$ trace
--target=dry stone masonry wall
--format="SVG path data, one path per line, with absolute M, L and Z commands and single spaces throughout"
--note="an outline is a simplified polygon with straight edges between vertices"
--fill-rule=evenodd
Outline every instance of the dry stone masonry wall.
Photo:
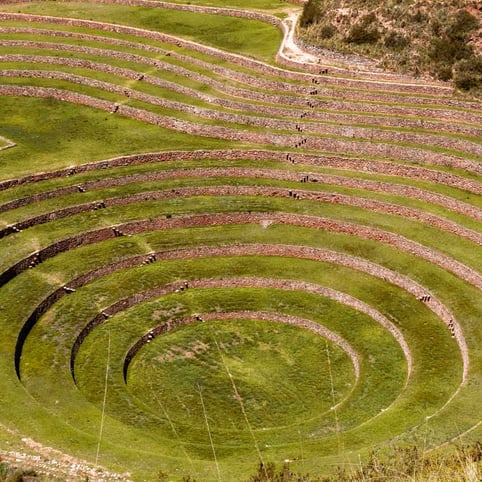
M 0 95 L 17 96 L 47 97 L 91 107 L 123 115 L 144 122 L 179 131 L 196 136 L 211 137 L 233 141 L 238 141 L 284 147 L 289 146 L 296 148 L 303 145 L 305 149 L 309 149 L 354 154 L 364 151 L 366 155 L 397 159 L 424 164 L 455 168 L 476 174 L 482 173 L 481 163 L 477 161 L 425 150 L 420 148 L 400 146 L 389 144 L 377 144 L 369 141 L 314 137 L 304 137 L 297 135 L 272 134 L 255 131 L 247 131 L 226 127 L 198 124 L 124 105 L 115 104 L 89 96 L 55 88 L 6 86 L 0 86 Z M 271 129 L 276 129 L 273 121 L 266 126 Z

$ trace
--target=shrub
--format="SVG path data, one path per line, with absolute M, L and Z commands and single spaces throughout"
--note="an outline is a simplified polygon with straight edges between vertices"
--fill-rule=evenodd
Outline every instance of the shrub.
M 320 5 L 319 0 L 308 0 L 308 2 L 304 5 L 301 17 L 300 18 L 300 26 L 303 28 L 307 27 L 315 23 L 319 22 L 322 18 L 322 14 Z
M 360 23 L 365 26 L 367 26 L 377 22 L 377 18 L 374 12 L 370 12 L 370 13 L 365 15 L 360 19 Z
M 322 39 L 329 39 L 333 37 L 336 34 L 337 30 L 335 26 L 330 23 L 329 23 L 322 25 L 319 32 L 319 37 Z
M 446 33 L 447 37 L 455 41 L 459 41 L 466 42 L 469 38 L 472 32 L 478 28 L 479 28 L 480 24 L 477 18 L 464 9 L 457 12 L 452 18 L 447 28 Z
M 162 470 L 159 470 L 157 476 L 157 482 L 167 482 L 169 479 L 169 474 L 166 472 Z
M 9 464 L 8 464 L 4 462 L 0 462 L 0 481 L 4 481 L 9 472 L 10 467 Z
M 454 66 L 454 83 L 456 87 L 462 90 L 468 90 L 480 88 L 482 87 L 482 57 L 473 55 L 475 56 L 468 59 L 464 59 L 458 62 Z
M 288 464 L 285 463 L 282 467 L 281 470 L 277 471 L 274 463 L 270 462 L 265 463 L 259 462 L 258 466 L 257 473 L 251 477 L 250 476 L 249 482 L 298 482 L 312 480 L 310 481 L 315 481 L 315 479 L 310 479 L 306 476 L 301 476 L 292 472 L 291 471 Z
M 459 89 L 468 90 L 479 86 L 480 80 L 480 64 L 477 60 L 472 46 L 468 44 L 471 32 L 479 26 L 479 20 L 465 10 L 460 10 L 450 17 L 447 27 L 444 29 L 439 21 L 434 21 L 431 26 L 431 30 L 433 37 L 429 45 L 428 56 L 433 62 L 432 72 L 441 80 L 445 81 L 454 78 L 455 84 Z
M 473 48 L 464 42 L 446 37 L 436 38 L 432 39 L 429 49 L 428 55 L 433 61 L 447 63 L 451 65 L 458 60 L 469 58 L 473 56 Z
M 409 42 L 407 38 L 402 34 L 397 32 L 391 31 L 385 37 L 384 41 L 384 45 L 389 48 L 396 50 L 400 50 L 407 46 Z
M 377 42 L 381 35 L 379 31 L 376 27 L 366 27 L 362 25 L 354 25 L 350 31 L 346 39 L 347 43 L 353 43 L 358 44 L 367 43 L 372 44 Z
M 352 43 L 358 44 L 367 43 L 371 44 L 377 42 L 381 36 L 380 32 L 378 28 L 378 22 L 376 17 L 373 12 L 368 14 L 361 18 L 359 22 L 352 27 L 346 39 L 347 42 Z
M 425 14 L 419 9 L 411 16 L 411 20 L 414 22 L 419 23 L 426 22 L 427 18 L 426 14 Z
M 432 35 L 439 37 L 442 33 L 443 29 L 442 27 L 442 23 L 437 19 L 433 19 L 430 25 L 430 27 Z
M 482 458 L 482 444 L 478 443 L 471 446 L 459 448 L 455 454 L 443 456 L 436 455 L 428 456 L 418 446 L 402 447 L 393 447 L 390 453 L 383 456 L 375 451 L 370 453 L 367 462 L 361 464 L 354 470 L 339 467 L 334 476 L 320 477 L 292 472 L 289 465 L 285 463 L 278 471 L 273 463 L 259 463 L 256 474 L 250 477 L 248 482 L 378 482 L 393 481 L 406 482 L 435 480 L 439 481 L 460 480 L 475 481 L 479 480 L 480 470 L 480 462 Z
M 34 470 L 17 468 L 5 462 L 0 462 L 0 482 L 21 482 L 28 479 L 31 480 L 37 480 L 37 475 Z
M 433 74 L 435 74 L 436 78 L 443 81 L 448 81 L 452 79 L 453 75 L 452 69 L 452 65 L 451 64 L 443 63 L 439 63 L 434 65 Z

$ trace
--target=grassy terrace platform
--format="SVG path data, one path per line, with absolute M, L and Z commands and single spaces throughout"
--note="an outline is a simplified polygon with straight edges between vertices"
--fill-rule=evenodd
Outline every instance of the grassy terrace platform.
M 189 475 L 199 481 L 242 481 L 255 471 L 258 462 L 289 462 L 292 471 L 329 476 L 339 467 L 354 467 L 372 451 L 423 441 L 423 451 L 439 451 L 481 439 L 482 319 L 482 117 L 480 101 L 454 93 L 448 85 L 347 66 L 297 62 L 278 51 L 285 27 L 280 22 L 301 7 L 270 1 L 176 2 L 74 1 L 3 2 L 0 6 L 0 428 L 0 458 L 14 463 L 18 450 L 32 463 L 38 455 L 59 464 L 39 463 L 39 472 L 63 479 L 75 463 L 74 480 L 157 480 L 161 472 L 178 481 Z

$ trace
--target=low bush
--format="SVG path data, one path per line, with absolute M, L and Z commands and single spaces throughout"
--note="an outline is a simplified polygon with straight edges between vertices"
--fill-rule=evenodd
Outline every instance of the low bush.
M 463 42 L 454 40 L 447 37 L 440 38 L 434 38 L 431 43 L 428 54 L 431 59 L 435 62 L 443 62 L 451 65 L 456 61 L 469 58 L 473 55 L 473 50 L 470 46 Z
M 319 0 L 309 0 L 304 6 L 302 14 L 300 18 L 300 25 L 303 29 L 315 23 L 319 22 L 322 18 L 322 12 Z
M 441 35 L 433 37 L 429 48 L 428 55 L 433 62 L 433 66 L 432 71 L 438 79 L 446 81 L 447 80 L 453 79 L 456 87 L 462 90 L 469 90 L 481 87 L 482 69 L 482 59 L 474 53 L 474 49 L 468 42 L 471 34 L 479 25 L 478 20 L 472 15 L 465 10 L 461 10 L 454 15 L 450 21 L 446 29 L 442 32 L 440 25 L 432 25 L 432 29 L 439 31 Z
M 363 25 L 354 25 L 345 40 L 349 43 L 361 44 L 365 43 L 372 44 L 377 42 L 381 36 L 379 30 L 375 27 L 366 27 Z
M 374 13 L 371 13 L 363 16 L 358 23 L 353 26 L 350 30 L 345 40 L 349 43 L 353 43 L 358 44 L 369 43 L 369 44 L 376 43 L 380 39 L 381 35 L 379 28 L 379 23 Z
M 407 46 L 409 42 L 407 37 L 399 32 L 391 31 L 385 36 L 384 41 L 384 45 L 389 48 L 395 50 L 400 50 Z
M 450 39 L 455 41 L 459 41 L 466 42 L 474 31 L 479 28 L 479 22 L 477 18 L 464 9 L 461 9 L 453 16 L 446 30 L 446 36 Z
M 453 77 L 455 86 L 462 90 L 469 90 L 482 88 L 482 58 L 479 56 L 473 56 L 470 58 L 461 60 L 454 65 L 454 72 Z
M 448 81 L 452 79 L 453 77 L 452 67 L 451 64 L 448 64 L 441 62 L 440 63 L 434 64 L 432 71 L 432 72 L 438 80 L 444 81 Z
M 321 39 L 329 39 L 331 38 L 335 35 L 337 31 L 336 27 L 332 24 L 331 23 L 327 23 L 322 25 L 319 32 L 319 35 Z

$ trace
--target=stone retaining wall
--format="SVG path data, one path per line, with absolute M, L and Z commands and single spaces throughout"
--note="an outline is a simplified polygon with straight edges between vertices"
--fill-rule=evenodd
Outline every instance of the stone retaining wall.
M 0 27 L 0 32 L 11 34 L 20 33 L 26 33 L 36 35 L 45 35 L 49 37 L 73 38 L 77 39 L 127 47 L 154 53 L 180 60 L 189 64 L 195 65 L 236 81 L 250 86 L 259 85 L 260 77 L 235 70 L 190 56 L 182 54 L 172 50 L 167 50 L 148 44 L 132 42 L 108 36 L 99 36 L 77 32 L 61 31 L 24 27 Z M 273 76 L 277 75 L 292 80 L 311 83 L 320 86 L 333 86 L 337 88 L 344 87 L 374 91 L 391 92 L 401 92 L 439 96 L 450 96 L 451 90 L 448 92 L 440 86 L 408 85 L 400 85 L 395 83 L 385 82 L 364 81 L 363 79 L 357 79 L 327 75 L 316 75 L 277 69 L 269 74 Z M 273 90 L 286 90 L 297 85 L 291 83 L 274 81 L 264 78 L 264 85 Z M 262 74 L 268 73 L 263 70 Z
M 333 232 L 375 241 L 391 246 L 399 250 L 416 256 L 451 272 L 479 289 L 482 289 L 482 275 L 450 257 L 395 233 L 388 232 L 377 228 L 350 223 L 333 219 L 290 213 L 254 213 L 206 214 L 176 217 L 171 219 L 159 218 L 152 220 L 127 222 L 119 228 L 126 234 L 137 234 L 146 230 L 153 231 L 165 229 L 169 225 L 169 229 L 236 224 L 255 224 L 268 221 L 278 224 L 292 225 Z
M 331 341 L 342 349 L 351 359 L 354 370 L 355 379 L 359 380 L 360 370 L 359 355 L 347 341 L 339 335 L 320 324 L 311 320 L 291 315 L 279 313 L 241 311 L 239 312 L 223 312 L 209 313 L 170 320 L 152 329 L 132 346 L 125 357 L 123 367 L 124 381 L 127 382 L 127 375 L 130 363 L 141 348 L 158 336 L 167 333 L 172 329 L 191 324 L 198 323 L 200 318 L 204 321 L 215 321 L 231 319 L 256 320 L 262 320 L 270 322 L 286 324 L 310 331 Z M 242 278 L 230 278 L 226 280 L 214 279 L 195 281 L 195 288 L 211 287 L 216 288 L 225 288 L 222 282 L 234 283 L 228 287 L 244 287 L 244 281 L 250 282 Z M 283 284 L 282 280 L 262 279 L 264 283 L 262 287 L 276 289 L 289 289 L 287 281 Z M 302 289 L 301 286 L 293 286 L 293 289 Z
M 270 91 L 304 95 L 312 95 L 316 91 L 316 96 L 359 100 L 370 102 L 402 103 L 409 103 L 413 105 L 431 105 L 435 102 L 449 109 L 454 106 L 454 100 L 448 97 L 440 97 L 432 98 L 428 97 L 400 95 L 388 92 L 377 93 L 376 89 L 350 90 L 343 90 L 316 84 L 311 85 L 270 80 L 264 77 L 256 77 L 248 74 L 236 73 L 208 63 L 203 67 L 211 70 L 216 69 L 221 76 L 227 73 L 228 78 L 233 78 L 236 82 L 240 81 L 248 85 L 251 89 L 239 88 L 217 81 L 211 77 L 166 61 L 131 53 L 114 50 L 60 43 L 20 40 L 2 40 L 0 45 L 7 47 L 19 47 L 37 49 L 43 49 L 81 53 L 98 57 L 110 57 L 127 61 L 148 65 L 157 69 L 168 71 L 192 80 L 210 85 L 223 92 L 225 91 L 234 96 L 251 100 L 256 95 L 261 95 L 252 88 Z M 465 102 L 459 99 L 456 104 L 458 108 L 477 109 L 473 102 Z M 191 57 L 185 57 L 184 62 L 193 63 Z M 311 81 L 318 80 L 313 77 Z M 477 110 L 473 114 L 477 115 Z
M 356 158 L 345 158 L 333 156 L 262 150 L 245 150 L 229 149 L 222 150 L 170 151 L 122 156 L 106 160 L 93 162 L 49 172 L 38 173 L 21 178 L 2 181 L 0 183 L 0 191 L 13 187 L 31 183 L 105 169 L 142 164 L 175 161 L 186 161 L 208 159 L 216 159 L 228 161 L 244 159 L 249 160 L 293 162 L 302 165 L 353 171 L 416 179 L 437 184 L 442 184 L 476 194 L 482 194 L 482 183 L 471 179 L 444 172 L 420 167 L 385 161 L 378 161 Z M 372 181 L 377 185 L 379 181 Z
M 0 275 L 0 286 L 6 283 L 25 270 L 32 267 L 51 257 L 79 246 L 95 243 L 115 237 L 157 230 L 238 224 L 256 224 L 266 222 L 293 225 L 351 235 L 380 242 L 428 261 L 452 273 L 476 287 L 482 290 L 482 276 L 467 266 L 445 255 L 399 235 L 378 229 L 330 219 L 287 213 L 232 213 L 222 214 L 192 215 L 173 218 L 161 218 L 130 222 L 108 228 L 103 228 L 79 234 L 55 243 L 34 253 L 27 258 L 20 261 Z M 342 264 L 350 260 L 350 266 L 353 267 L 353 259 L 357 259 L 357 266 L 364 267 L 377 266 L 375 272 L 378 276 L 403 288 L 418 297 L 427 295 L 427 291 L 420 287 L 416 288 L 415 284 L 405 276 L 374 264 L 366 260 L 352 257 L 343 253 L 329 252 L 331 257 Z M 300 253 L 327 253 L 326 251 L 313 248 L 290 246 L 280 247 L 276 245 L 272 254 L 285 256 L 302 257 Z M 430 296 L 426 304 L 451 327 L 454 323 L 452 314 Z M 249 254 L 237 245 L 225 247 L 234 255 Z M 263 251 L 254 254 L 269 255 L 271 247 L 263 245 Z M 460 328 L 457 324 L 453 335 L 459 338 L 463 336 Z M 205 247 L 192 248 L 191 253 L 202 253 Z M 188 257 L 186 251 L 175 251 Z M 215 255 L 216 248 L 212 248 L 211 255 Z M 164 259 L 170 259 L 164 252 Z M 228 255 L 225 250 L 224 255 Z
M 3 142 L 4 144 L 5 145 L 0 145 L 0 151 L 8 149 L 16 146 L 16 143 L 4 137 L 0 136 L 0 142 Z M 1 73 L 0 75 L 1 77 Z
M 276 187 L 233 186 L 206 186 L 204 187 L 190 187 L 144 192 L 107 198 L 52 211 L 18 222 L 0 230 L 0 239 L 9 235 L 40 224 L 46 223 L 85 212 L 100 209 L 158 200 L 198 196 L 261 196 L 266 197 L 289 198 L 295 201 L 302 199 L 312 201 L 350 206 L 381 213 L 398 216 L 435 227 L 444 231 L 469 240 L 482 246 L 482 234 L 474 231 L 442 217 L 420 210 L 376 200 L 330 192 L 314 191 L 303 189 L 291 189 Z
M 316 85 L 312 86 L 278 82 L 250 76 L 253 87 L 276 92 L 283 92 L 283 94 L 275 94 L 242 88 L 227 85 L 203 74 L 163 61 L 135 54 L 110 50 L 66 44 L 46 42 L 18 41 L 4 41 L 0 44 L 33 48 L 47 48 L 51 50 L 77 52 L 91 55 L 117 58 L 131 62 L 141 63 L 157 69 L 169 71 L 176 74 L 211 86 L 221 92 L 252 101 L 279 103 L 289 106 L 295 106 L 307 108 L 312 104 L 323 108 L 326 101 L 330 102 L 334 99 L 349 104 L 350 100 L 371 103 L 390 103 L 407 104 L 401 107 L 404 116 L 410 113 L 420 116 L 429 114 L 436 118 L 447 116 L 463 122 L 481 123 L 482 118 L 478 104 L 447 98 L 434 98 L 418 96 L 411 96 L 373 92 L 367 89 L 363 90 L 344 90 Z M 1 57 L 3 61 L 61 64 L 104 71 L 110 69 L 122 76 L 127 75 L 132 78 L 139 78 L 139 72 L 98 63 L 79 59 L 76 63 L 74 58 L 62 58 L 45 56 L 13 55 L 6 55 Z M 447 113 L 429 108 L 435 103 L 446 108 Z M 465 109 L 465 112 L 458 112 L 452 108 Z M 355 105 L 350 108 L 360 110 L 360 105 Z M 298 97 L 291 95 L 285 93 L 298 94 Z M 158 78 L 150 77 L 151 82 Z M 370 107 L 368 103 L 362 110 Z M 374 105 L 375 109 L 383 106 Z M 415 110 L 412 106 L 419 106 Z M 299 95 L 305 96 L 300 99 Z M 250 81 L 249 77 L 246 82 Z
M 25 87 L 0 85 L 0 95 L 43 97 L 52 98 L 117 113 L 134 119 L 192 135 L 222 139 L 283 147 L 290 146 L 298 149 L 302 143 L 304 149 L 318 150 L 351 154 L 357 154 L 361 151 L 368 155 L 393 159 L 398 159 L 423 164 L 436 165 L 458 169 L 477 174 L 482 174 L 482 163 L 450 155 L 433 152 L 418 148 L 386 144 L 378 144 L 367 141 L 341 140 L 334 138 L 321 138 L 305 137 L 298 135 L 286 135 L 253 131 L 244 131 L 226 127 L 198 124 L 154 113 L 125 105 L 115 104 L 85 95 L 75 93 L 61 89 L 38 87 Z
M 381 266 L 353 256 L 322 249 L 280 245 L 259 245 L 255 244 L 218 247 L 207 247 L 187 248 L 171 251 L 152 253 L 145 256 L 144 262 L 153 256 L 157 259 L 179 259 L 212 256 L 245 256 L 249 255 L 286 256 L 339 264 L 354 269 L 359 270 L 392 283 L 419 298 L 429 292 L 409 278 Z M 328 296 L 337 301 L 367 314 L 384 326 L 397 339 L 405 354 L 410 375 L 412 363 L 410 351 L 400 331 L 385 317 L 368 305 L 346 294 L 301 281 L 277 280 L 251 277 L 249 278 L 234 278 L 207 280 L 189 280 L 189 286 L 193 288 L 234 287 L 267 287 L 281 289 L 295 289 L 314 292 L 323 296 Z M 147 290 L 118 301 L 106 308 L 85 326 L 78 336 L 71 353 L 71 368 L 73 373 L 76 355 L 81 344 L 89 333 L 109 317 L 134 305 L 165 294 L 171 293 L 183 285 L 179 282 Z M 464 381 L 468 368 L 469 361 L 465 340 L 459 325 L 450 312 L 443 304 L 431 295 L 427 305 L 447 326 L 452 326 L 464 361 Z M 144 258 L 138 256 L 103 269 L 103 275 L 128 266 L 131 267 Z M 54 301 L 65 295 L 65 290 L 61 288 L 51 295 L 48 300 Z M 69 286 L 81 287 L 80 283 L 74 281 Z M 42 303 L 42 310 L 46 311 L 46 304 Z M 94 279 L 91 274 L 87 274 L 89 280 Z M 223 315 L 216 313 L 214 317 Z
M 455 149 L 475 155 L 482 156 L 482 145 L 472 141 L 437 135 L 399 131 L 378 129 L 371 127 L 362 127 L 346 125 L 341 126 L 325 123 L 315 123 L 307 121 L 288 120 L 229 113 L 195 106 L 165 99 L 113 84 L 77 75 L 61 72 L 26 70 L 2 70 L 0 74 L 7 77 L 45 78 L 65 80 L 74 83 L 88 86 L 119 94 L 123 96 L 166 108 L 177 110 L 214 120 L 270 129 L 294 131 L 298 128 L 306 135 L 316 134 L 351 138 L 368 139 L 374 142 L 382 141 L 417 144 L 427 146 L 434 146 L 447 149 Z M 265 107 L 252 105 L 250 110 L 267 114 Z M 219 104 L 229 108 L 234 108 L 231 102 L 219 99 Z M 184 90 L 183 94 L 190 95 L 183 89 L 176 89 L 177 91 Z M 115 73 L 115 69 L 107 69 L 111 73 Z M 84 64 L 84 61 L 77 61 L 76 64 Z M 404 124 L 401 119 L 399 128 Z M 479 130 L 475 127 L 474 134 Z M 43 62 L 42 56 L 38 61 Z M 282 111 L 277 113 L 282 116 Z M 70 60 L 64 59 L 70 64 Z
M 144 75 L 142 81 L 198 99 L 210 104 L 214 104 L 225 108 L 265 114 L 269 116 L 292 117 L 299 120 L 294 120 L 290 127 L 292 129 L 295 124 L 302 128 L 307 121 L 318 121 L 344 123 L 359 123 L 420 130 L 429 130 L 437 132 L 457 133 L 478 138 L 482 135 L 482 129 L 475 126 L 457 124 L 467 120 L 465 114 L 448 111 L 439 115 L 437 111 L 423 108 L 422 110 L 395 106 L 387 108 L 380 106 L 381 115 L 390 114 L 390 117 L 375 116 L 377 106 L 370 104 L 354 104 L 347 102 L 310 100 L 310 105 L 319 104 L 319 109 L 310 108 L 302 98 L 291 98 L 292 104 L 290 107 L 279 107 L 280 98 L 276 99 L 277 106 L 262 105 L 215 97 L 154 76 Z M 93 79 L 57 71 L 13 70 L 2 70 L 1 75 L 10 77 L 14 76 L 25 77 L 63 79 L 70 75 L 70 81 L 77 83 L 84 83 L 120 93 L 125 97 L 144 98 L 148 99 L 150 96 L 128 88 L 121 89 L 113 85 Z M 14 60 L 56 64 L 61 66 L 67 62 L 70 67 L 86 68 L 107 73 L 132 80 L 138 80 L 140 76 L 139 72 L 94 62 L 44 57 L 38 59 L 18 56 Z M 194 110 L 193 106 L 170 101 L 179 108 Z M 423 114 L 424 119 L 416 120 L 408 117 Z M 451 123 L 441 123 L 444 117 L 451 120 Z M 435 119 L 438 115 L 441 120 L 429 120 L 430 115 Z M 153 102 L 160 102 L 157 97 L 153 97 Z M 338 111 L 354 111 L 349 113 L 340 113 Z M 433 133 L 428 138 L 434 138 Z M 195 112 L 202 110 L 198 107 Z
M 206 68 L 218 74 L 252 86 L 257 84 L 259 77 L 235 71 L 198 59 L 162 49 L 154 46 L 131 42 L 115 38 L 71 32 L 48 30 L 43 30 L 25 27 L 0 27 L 0 32 L 9 33 L 19 33 L 40 34 L 52 37 L 62 37 L 73 38 L 125 46 L 152 52 L 161 55 L 167 55 L 185 62 Z M 482 129 L 462 125 L 433 122 L 426 119 L 422 121 L 416 121 L 405 118 L 394 119 L 390 117 L 370 117 L 370 124 L 391 125 L 395 127 L 404 127 L 418 129 L 422 128 L 435 131 L 454 132 L 477 137 L 482 137 Z M 202 94 L 193 90 L 189 95 L 197 95 L 204 100 L 231 108 L 256 112 L 262 112 L 269 115 L 298 117 L 300 113 L 296 110 L 275 108 L 225 100 Z M 328 114 L 339 122 L 350 123 L 358 114 L 354 113 L 349 115 L 331 112 Z M 327 119 L 326 111 L 321 115 L 317 111 L 309 113 L 309 119 Z M 365 87 L 374 90 L 387 87 L 372 82 Z M 323 84 L 328 84 L 327 79 L 335 80 L 338 86 L 343 85 L 343 79 L 324 78 Z M 277 90 L 284 90 L 286 83 L 275 82 Z M 160 80 L 156 77 L 149 76 L 144 81 L 154 83 Z M 168 88 L 174 89 L 183 87 L 171 82 Z M 367 122 L 366 116 L 360 114 L 358 122 Z M 319 80 L 312 77 L 311 81 L 319 82 Z M 299 80 L 308 80 L 304 78 Z
M 482 210 L 477 207 L 438 193 L 413 186 L 361 179 L 308 171 L 302 174 L 294 171 L 251 168 L 215 168 L 178 169 L 129 175 L 121 177 L 110 177 L 60 188 L 26 197 L 16 199 L 0 205 L 0 213 L 45 200 L 75 193 L 120 186 L 131 183 L 139 183 L 170 179 L 194 178 L 237 177 L 271 179 L 286 181 L 303 181 L 306 176 L 306 183 L 318 183 L 397 195 L 402 197 L 415 199 L 446 208 L 477 220 L 482 221 Z
M 254 69 L 263 74 L 270 75 L 279 75 L 294 79 L 297 79 L 296 75 L 303 75 L 306 80 L 306 74 L 294 74 L 289 71 L 271 66 L 265 63 L 196 43 L 184 40 L 177 37 L 143 29 L 87 20 L 47 16 L 7 13 L 0 13 L 0 20 L 18 20 L 38 23 L 38 22 L 58 24 L 63 24 L 80 27 L 94 28 L 106 31 L 125 34 L 152 39 L 182 47 L 219 58 L 226 61 L 236 63 L 248 68 Z M 441 91 L 446 94 L 447 88 L 438 84 L 420 84 L 415 81 L 407 82 L 407 78 L 393 74 L 370 72 L 357 73 L 357 78 L 375 79 L 383 79 L 380 83 L 389 85 L 393 88 L 393 84 L 397 84 L 397 89 L 404 91 L 414 91 L 437 95 Z M 340 74 L 351 76 L 352 72 L 348 69 L 331 67 Z M 306 70 L 306 64 L 296 64 L 295 68 Z M 310 77 L 318 72 L 310 72 Z M 389 76 L 390 82 L 385 82 Z

